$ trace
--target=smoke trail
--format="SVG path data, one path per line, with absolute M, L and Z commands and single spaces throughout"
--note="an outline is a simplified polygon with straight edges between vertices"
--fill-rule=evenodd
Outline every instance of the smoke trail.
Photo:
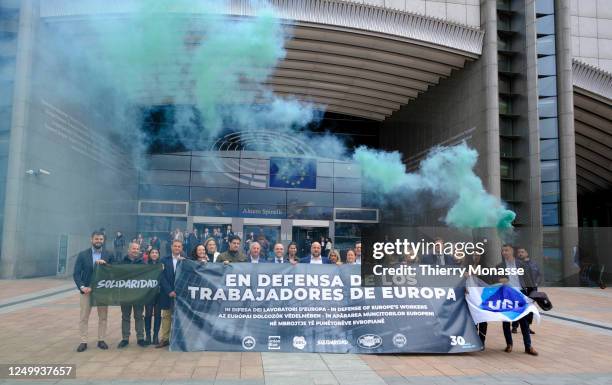
M 506 209 L 500 200 L 486 192 L 480 179 L 473 170 L 479 155 L 464 142 L 455 146 L 434 148 L 421 163 L 417 173 L 407 173 L 398 152 L 383 152 L 361 147 L 354 152 L 353 159 L 361 165 L 365 189 L 379 196 L 383 200 L 391 196 L 405 197 L 422 192 L 430 192 L 434 197 L 447 203 L 450 208 L 444 219 L 446 224 L 460 228 L 474 228 L 495 227 L 499 229 L 510 229 L 516 215 L 513 211 Z
M 284 42 L 289 36 L 289 31 L 264 3 L 252 3 L 257 16 L 236 20 L 228 16 L 225 2 L 157 1 L 143 3 L 129 20 L 91 21 L 91 28 L 96 36 L 100 50 L 89 61 L 95 66 L 103 69 L 113 86 L 129 98 L 149 89 L 155 101 L 176 105 L 194 105 L 196 109 L 183 109 L 174 115 L 174 128 L 179 140 L 189 148 L 195 148 L 213 138 L 228 127 L 234 130 L 272 129 L 285 131 L 304 126 L 321 118 L 323 107 L 274 95 L 264 84 L 273 71 L 277 63 L 285 57 Z
M 114 107 L 107 112 L 131 143 L 138 159 L 156 139 L 141 132 L 138 127 L 142 126 L 142 111 L 132 106 L 140 104 L 146 106 L 150 97 L 156 103 L 188 107 L 174 109 L 172 131 L 177 141 L 189 149 L 198 149 L 227 128 L 238 131 L 265 129 L 286 132 L 307 142 L 315 139 L 322 158 L 351 159 L 342 140 L 330 135 L 315 138 L 301 129 L 321 118 L 323 107 L 274 95 L 264 82 L 270 77 L 277 63 L 285 57 L 284 41 L 290 37 L 290 32 L 264 3 L 254 3 L 255 17 L 235 19 L 227 15 L 226 3 L 221 1 L 180 1 L 157 0 L 144 2 L 128 18 L 105 16 L 88 17 L 78 24 L 55 25 L 55 40 L 41 46 L 47 49 L 48 59 L 70 64 L 72 70 L 61 74 L 72 73 L 74 89 L 66 90 L 65 99 L 80 100 L 79 85 L 87 83 L 87 93 L 106 93 L 113 96 L 102 100 Z M 487 227 L 510 228 L 515 214 L 504 208 L 501 202 L 487 193 L 473 170 L 478 153 L 464 145 L 435 149 L 423 162 L 418 173 L 406 173 L 399 153 L 389 153 L 359 148 L 352 157 L 362 168 L 366 190 L 380 193 L 381 197 L 404 197 L 423 192 L 430 192 L 450 207 L 445 219 L 447 224 L 458 227 Z M 58 76 L 63 66 L 58 64 Z

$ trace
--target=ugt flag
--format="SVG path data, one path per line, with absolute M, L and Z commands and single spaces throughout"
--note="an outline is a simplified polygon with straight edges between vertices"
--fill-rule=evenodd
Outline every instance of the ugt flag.
M 525 316 L 529 313 L 534 313 L 534 317 L 539 324 L 540 318 L 539 312 L 533 300 L 529 298 L 518 289 L 506 284 L 487 285 L 482 281 L 471 276 L 466 285 L 467 292 L 466 298 L 470 312 L 475 323 L 498 321 L 503 321 L 508 322 L 515 321 Z

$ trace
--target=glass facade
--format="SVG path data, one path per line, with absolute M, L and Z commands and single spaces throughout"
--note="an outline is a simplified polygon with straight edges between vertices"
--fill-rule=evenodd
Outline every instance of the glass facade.
M 271 157 L 246 151 L 217 151 L 205 152 L 200 151 L 168 154 L 156 154 L 149 157 L 146 168 L 140 172 L 139 181 L 140 215 L 160 217 L 156 220 L 142 220 L 140 231 L 170 231 L 182 217 L 225 217 L 322 220 L 332 221 L 334 208 L 362 208 L 360 168 L 356 164 L 325 159 L 304 158 L 307 162 L 297 162 L 292 157 L 292 171 L 301 164 L 308 164 L 307 172 L 295 176 L 297 183 L 290 178 L 279 177 L 278 164 L 284 157 Z M 270 187 L 270 179 L 276 177 L 284 184 L 282 188 Z M 185 203 L 180 208 L 176 202 Z
M 542 222 L 544 226 L 560 226 L 560 193 L 559 182 L 560 178 L 559 161 L 559 146 L 557 118 L 557 88 L 555 42 L 555 31 L 554 0 L 537 0 L 535 4 L 536 12 L 536 32 L 538 37 L 536 42 L 538 77 L 538 106 L 540 141 L 542 208 Z

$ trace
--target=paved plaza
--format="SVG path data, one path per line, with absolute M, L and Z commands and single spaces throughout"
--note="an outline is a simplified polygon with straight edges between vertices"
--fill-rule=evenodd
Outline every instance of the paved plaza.
M 500 324 L 489 324 L 486 351 L 456 355 L 367 355 L 217 352 L 179 353 L 150 347 L 140 348 L 133 339 L 125 350 L 117 350 L 116 346 L 120 339 L 120 309 L 112 306 L 109 313 L 108 352 L 94 348 L 98 316 L 92 311 L 89 349 L 81 354 L 74 351 L 78 344 L 79 295 L 71 281 L 58 279 L 0 281 L 0 364 L 44 363 L 77 364 L 77 379 L 33 381 L 23 380 L 0 380 L 0 384 L 54 383 L 65 384 L 272 384 L 276 385 L 331 384 L 483 384 L 612 384 L 612 291 L 582 288 L 545 288 L 555 306 L 553 311 L 545 314 L 540 325 L 535 326 L 534 346 L 541 354 L 537 357 L 527 356 L 521 348 L 520 334 L 516 335 L 514 353 L 503 353 L 505 345 Z

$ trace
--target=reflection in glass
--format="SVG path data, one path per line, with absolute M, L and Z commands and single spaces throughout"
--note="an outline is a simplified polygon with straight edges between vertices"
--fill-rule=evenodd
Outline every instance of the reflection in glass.
M 538 76 L 549 76 L 556 75 L 556 55 L 547 56 L 538 58 L 537 60 Z
M 556 76 L 548 76 L 550 77 L 539 78 L 537 82 L 538 88 L 538 96 L 543 97 L 552 96 L 556 96 L 557 94 L 556 80 Z
M 239 200 L 241 204 L 263 204 L 282 205 L 286 205 L 287 198 L 285 190 L 252 189 L 239 189 Z
M 238 216 L 238 208 L 237 204 L 213 203 L 208 203 L 192 202 L 189 207 L 191 216 L 208 216 L 227 217 Z
M 559 225 L 559 205 L 556 203 L 552 204 L 542 204 L 542 224 L 545 226 L 554 226 Z
M 558 139 L 546 139 L 540 141 L 540 157 L 542 160 L 559 159 L 559 146 Z
M 145 184 L 168 185 L 178 185 L 189 186 L 189 171 L 178 171 L 156 170 L 149 170 L 151 171 L 142 172 L 140 175 L 140 183 Z
M 554 15 L 550 15 L 542 17 L 536 19 L 536 31 L 538 35 L 551 35 L 555 33 Z
M 559 202 L 560 198 L 560 182 L 544 182 L 541 186 L 541 195 L 543 203 L 554 203 Z
M 556 97 L 550 97 L 548 98 L 543 98 L 538 101 L 538 110 L 540 118 L 553 117 L 557 117 L 557 101 Z
M 291 205 L 310 206 L 333 206 L 333 194 L 328 192 L 295 191 L 287 191 L 287 204 Z
M 558 137 L 558 133 L 557 118 L 549 118 L 545 119 L 539 119 L 539 125 L 540 137 L 541 139 L 556 138 Z
M 356 194 L 352 193 L 334 193 L 334 206 L 337 207 L 353 208 L 357 208 L 361 207 L 361 193 Z
M 559 181 L 559 160 L 554 160 L 552 161 L 541 161 L 541 181 Z
M 191 193 L 191 201 L 196 202 L 223 203 L 238 203 L 238 189 L 218 188 L 211 188 L 193 187 L 190 189 Z
M 545 14 L 547 15 L 554 14 L 554 0 L 536 0 L 535 5 L 537 14 Z
M 189 188 L 185 186 L 169 186 L 147 185 L 139 185 L 139 198 L 142 199 L 168 200 L 187 201 L 189 200 Z
M 239 184 L 238 182 L 239 174 L 231 173 L 203 172 L 191 172 L 191 186 L 216 187 L 230 187 L 237 188 Z
M 537 55 L 555 55 L 555 35 L 548 35 L 550 36 L 545 36 L 538 38 L 536 43 L 537 47 Z

